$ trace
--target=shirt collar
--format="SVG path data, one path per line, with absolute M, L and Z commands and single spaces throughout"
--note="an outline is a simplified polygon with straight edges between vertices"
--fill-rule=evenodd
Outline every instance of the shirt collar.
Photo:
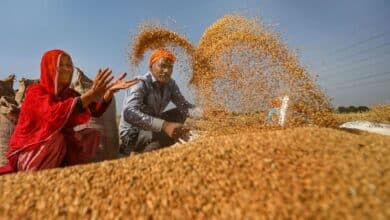
M 148 70 L 148 74 L 151 76 L 152 82 L 153 83 L 157 82 L 157 80 L 153 75 L 150 70 L 149 72 Z

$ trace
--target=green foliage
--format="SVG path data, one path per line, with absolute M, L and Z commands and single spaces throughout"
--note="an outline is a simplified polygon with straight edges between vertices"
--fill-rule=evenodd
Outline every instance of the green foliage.
M 353 113 L 366 112 L 370 110 L 367 106 L 357 106 L 359 107 L 353 106 L 346 107 L 342 106 L 340 106 L 337 108 L 337 112 L 340 113 Z

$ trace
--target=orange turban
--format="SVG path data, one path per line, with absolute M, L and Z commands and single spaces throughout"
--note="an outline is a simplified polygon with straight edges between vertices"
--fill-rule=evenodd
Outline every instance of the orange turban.
M 149 61 L 149 65 L 150 65 L 160 58 L 167 58 L 174 62 L 175 62 L 176 58 L 173 53 L 167 50 L 163 49 L 158 49 L 154 51 L 150 57 Z

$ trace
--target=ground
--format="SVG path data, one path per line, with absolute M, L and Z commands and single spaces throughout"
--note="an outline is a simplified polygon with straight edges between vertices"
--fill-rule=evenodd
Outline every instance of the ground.
M 285 128 L 270 128 L 262 125 L 260 114 L 232 115 L 219 120 L 195 122 L 189 124 L 202 132 L 200 138 L 192 142 L 132 157 L 92 164 L 32 173 L 19 173 L 0 177 L 0 219 L 20 219 L 30 215 L 33 219 L 55 218 L 73 218 L 124 219 L 138 217 L 142 218 L 207 219 L 382 219 L 390 219 L 390 137 L 370 133 L 313 126 L 305 126 Z M 357 115 L 335 115 L 339 123 L 353 119 L 369 119 L 385 123 L 390 112 L 375 113 L 375 109 L 370 112 Z

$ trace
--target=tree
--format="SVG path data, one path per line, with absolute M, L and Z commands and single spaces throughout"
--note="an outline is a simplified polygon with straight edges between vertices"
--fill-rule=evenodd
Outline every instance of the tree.
M 349 113 L 353 112 L 357 112 L 357 108 L 354 106 L 349 106 L 347 112 Z
M 364 112 L 369 111 L 369 108 L 366 106 L 360 106 L 358 107 L 357 108 L 358 112 Z
M 341 113 L 346 113 L 347 112 L 347 108 L 343 106 L 339 106 L 337 109 L 338 112 Z

